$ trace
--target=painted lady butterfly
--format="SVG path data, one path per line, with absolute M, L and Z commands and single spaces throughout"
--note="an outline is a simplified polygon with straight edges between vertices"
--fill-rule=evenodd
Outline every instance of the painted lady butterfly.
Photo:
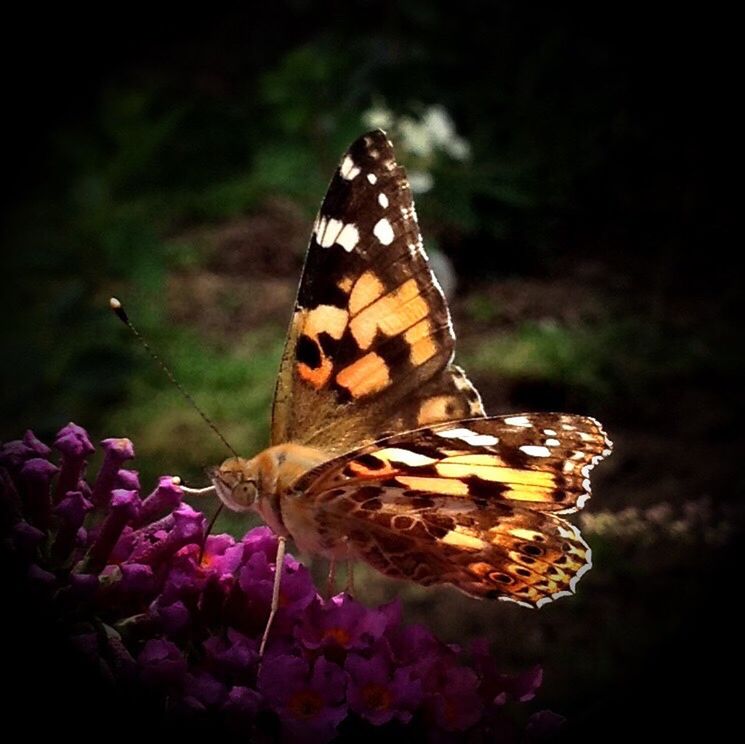
M 300 549 L 332 559 L 360 559 L 389 576 L 425 584 L 451 584 L 471 596 L 510 600 L 536 608 L 571 592 L 590 566 L 591 551 L 573 525 L 558 516 L 580 509 L 590 496 L 589 472 L 612 447 L 597 420 L 577 415 L 542 413 L 485 417 L 479 394 L 460 368 L 452 364 L 455 339 L 448 308 L 424 252 L 409 184 L 384 133 L 376 130 L 357 139 L 344 156 L 332 180 L 313 229 L 276 388 L 272 416 L 271 446 L 252 459 L 230 458 L 211 474 L 216 494 L 232 510 L 258 512 L 280 538 L 292 538 Z

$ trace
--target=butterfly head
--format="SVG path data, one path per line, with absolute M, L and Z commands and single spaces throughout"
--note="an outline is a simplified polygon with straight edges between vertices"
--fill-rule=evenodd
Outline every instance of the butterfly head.
M 237 457 L 231 457 L 224 461 L 221 465 L 210 472 L 210 478 L 221 501 L 231 510 L 241 512 L 255 511 L 258 496 L 257 479 L 258 474 L 253 460 Z

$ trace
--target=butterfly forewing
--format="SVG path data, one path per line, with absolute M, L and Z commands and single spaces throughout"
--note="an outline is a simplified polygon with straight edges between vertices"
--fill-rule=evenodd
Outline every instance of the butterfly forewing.
M 403 168 L 396 163 L 393 150 L 384 133 L 376 130 L 358 139 L 345 154 L 333 178 L 314 225 L 275 393 L 272 435 L 273 443 L 292 441 L 313 445 L 337 454 L 378 438 L 382 432 L 400 431 L 434 422 L 483 414 L 479 396 L 460 369 L 451 364 L 454 348 L 454 335 L 447 305 L 424 253 L 409 185 Z

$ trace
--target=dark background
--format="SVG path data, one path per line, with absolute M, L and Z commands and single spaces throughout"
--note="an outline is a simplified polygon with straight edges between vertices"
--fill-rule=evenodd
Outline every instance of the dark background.
M 277 2 L 235 10 L 110 8 L 100 14 L 51 9 L 9 18 L 2 53 L 5 132 L 1 391 L 3 439 L 17 437 L 29 426 L 47 440 L 70 418 L 97 437 L 128 435 L 136 445 L 143 484 L 166 471 L 203 483 L 202 467 L 225 456 L 218 443 L 105 308 L 110 294 L 122 295 L 132 316 L 235 447 L 249 454 L 264 444 L 274 375 L 311 220 L 343 147 L 365 129 L 360 114 L 381 101 L 397 114 L 416 115 L 432 103 L 444 106 L 473 151 L 467 164 L 440 157 L 426 163 L 436 186 L 417 200 L 426 243 L 450 256 L 459 284 L 452 303 L 462 363 L 478 386 L 491 413 L 536 409 L 587 412 L 604 421 L 617 448 L 600 470 L 588 515 L 580 520 L 597 560 L 576 597 L 536 612 L 466 600 L 452 592 L 425 592 L 364 574 L 363 601 L 374 602 L 401 592 L 410 621 L 425 619 L 447 640 L 459 643 L 486 634 L 506 669 L 543 663 L 546 681 L 538 703 L 569 716 L 572 736 L 724 731 L 734 715 L 735 691 L 725 677 L 742 667 L 741 632 L 733 604 L 740 593 L 742 494 L 741 270 L 734 266 L 738 138 L 733 110 L 741 87 L 736 70 L 738 26 L 711 4 L 690 13 L 610 2 L 599 7 L 541 7 L 513 2 L 444 4 L 418 0 L 408 3 Z M 243 530 L 246 525 L 226 520 L 223 529 Z

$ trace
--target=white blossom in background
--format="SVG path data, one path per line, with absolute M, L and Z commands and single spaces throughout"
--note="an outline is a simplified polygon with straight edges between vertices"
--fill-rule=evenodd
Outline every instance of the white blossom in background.
M 457 277 L 454 266 L 447 255 L 435 247 L 429 247 L 427 251 L 431 268 L 440 284 L 442 290 L 445 296 L 448 300 L 452 300 L 455 295 L 457 284 Z
M 393 113 L 383 104 L 378 103 L 363 113 L 362 120 L 365 126 L 371 129 L 381 129 L 386 130 L 390 129 L 394 126 L 395 118 Z
M 413 193 L 420 194 L 430 191 L 434 185 L 434 179 L 431 173 L 427 171 L 415 170 L 409 170 L 408 175 L 409 182 Z
M 423 116 L 423 127 L 428 134 L 434 146 L 442 149 L 452 158 L 456 160 L 467 160 L 470 156 L 470 144 L 456 133 L 454 122 L 444 107 L 440 105 L 433 105 L 426 109 Z
M 452 118 L 443 105 L 436 104 L 424 107 L 419 117 L 408 115 L 396 115 L 383 103 L 377 102 L 361 116 L 365 125 L 372 128 L 380 128 L 389 132 L 394 140 L 396 147 L 410 156 L 409 179 L 412 191 L 419 194 L 427 192 L 433 188 L 434 182 L 431 170 L 438 157 L 444 155 L 454 160 L 465 161 L 471 157 L 471 148 L 467 140 L 457 134 Z
M 426 158 L 430 158 L 434 152 L 436 142 L 424 119 L 420 121 L 408 116 L 402 116 L 397 123 L 397 129 L 399 142 L 399 146 L 409 153 L 417 157 Z

